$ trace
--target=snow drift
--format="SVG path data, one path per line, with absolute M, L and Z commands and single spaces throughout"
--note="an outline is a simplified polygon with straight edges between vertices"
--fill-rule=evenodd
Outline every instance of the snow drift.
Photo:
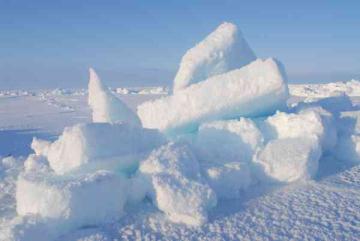
M 149 128 L 156 128 L 162 131 L 169 132 L 173 132 L 179 130 L 186 132 L 191 132 L 197 129 L 198 125 L 202 122 L 209 120 L 220 119 L 228 119 L 240 117 L 254 117 L 269 114 L 280 108 L 285 106 L 288 95 L 287 83 L 283 68 L 278 62 L 272 59 L 262 60 L 259 59 L 240 69 L 234 70 L 224 74 L 212 77 L 200 83 L 194 84 L 183 90 L 175 93 L 173 96 L 166 97 L 153 101 L 146 102 L 138 106 L 138 114 L 144 127 Z
M 240 32 L 234 24 L 225 22 L 219 26 L 216 30 L 206 37 L 205 39 L 189 50 L 186 53 L 182 58 L 179 69 L 174 80 L 174 88 L 173 92 L 176 92 L 190 85 L 204 80 L 215 75 L 222 74 L 231 70 L 237 69 L 248 64 L 257 58 Z

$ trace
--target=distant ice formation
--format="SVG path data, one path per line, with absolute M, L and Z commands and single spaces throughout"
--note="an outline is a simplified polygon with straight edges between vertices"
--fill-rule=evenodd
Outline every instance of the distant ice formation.
M 340 94 L 345 94 L 349 96 L 360 96 L 360 81 L 354 79 L 349 81 L 343 82 L 337 82 L 321 84 L 293 84 L 288 86 L 292 95 L 310 98 L 313 97 L 318 98 L 322 98 L 327 97 L 336 96 Z

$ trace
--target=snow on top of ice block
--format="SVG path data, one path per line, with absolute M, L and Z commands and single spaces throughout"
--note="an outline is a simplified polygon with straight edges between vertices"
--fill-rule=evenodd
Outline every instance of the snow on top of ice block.
M 180 130 L 186 132 L 190 132 L 195 130 L 201 122 L 220 119 L 228 119 L 240 117 L 255 117 L 269 114 L 285 106 L 288 94 L 287 82 L 283 66 L 273 59 L 269 59 L 263 60 L 259 59 L 246 66 L 220 75 L 214 76 L 200 83 L 194 84 L 183 90 L 175 93 L 171 96 L 162 98 L 152 101 L 146 102 L 138 106 L 138 114 L 144 127 L 151 128 L 155 128 L 169 132 Z
M 239 68 L 248 64 L 257 58 L 242 35 L 237 26 L 231 23 L 225 22 L 218 27 L 215 31 L 210 34 L 202 41 L 192 48 L 188 50 L 182 58 L 179 69 L 174 80 L 174 92 L 175 92 L 184 88 L 191 84 L 199 82 L 212 76 L 224 73 L 230 70 Z
M 90 77 L 88 86 L 89 90 L 88 103 L 92 110 L 92 116 L 93 122 L 116 123 L 121 122 L 125 122 L 131 124 L 140 126 L 141 124 L 139 119 L 136 114 L 131 111 L 129 107 L 118 98 L 116 97 L 104 86 L 99 77 L 91 67 L 89 70 Z
M 46 156 L 52 169 L 58 174 L 62 174 L 76 169 L 83 165 L 88 164 L 97 165 L 103 168 L 109 164 L 119 166 L 123 164 L 127 164 L 125 157 L 132 157 L 130 164 L 135 165 L 139 155 L 146 153 L 159 146 L 165 142 L 163 136 L 156 130 L 145 129 L 126 124 L 90 123 L 88 124 L 80 124 L 65 128 L 61 136 L 55 141 L 49 145 L 47 152 L 41 154 Z

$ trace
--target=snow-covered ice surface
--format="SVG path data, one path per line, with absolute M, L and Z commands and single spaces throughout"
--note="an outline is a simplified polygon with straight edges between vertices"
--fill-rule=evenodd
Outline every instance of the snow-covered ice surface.
M 245 192 L 241 191 L 237 199 L 224 199 L 218 200 L 217 206 L 208 213 L 208 221 L 200 227 L 190 227 L 183 224 L 173 224 L 166 216 L 147 201 L 143 203 L 141 209 L 137 206 L 129 207 L 118 221 L 82 227 L 73 230 L 69 230 L 53 240 L 134 240 L 138 239 L 149 240 L 267 240 L 357 240 L 360 234 L 360 165 L 345 156 L 342 161 L 327 157 L 320 159 L 318 172 L 313 180 L 298 182 L 285 186 L 281 185 L 255 186 Z M 16 177 L 26 156 L 32 152 L 30 145 L 34 136 L 52 141 L 61 133 L 63 128 L 81 122 L 91 122 L 91 114 L 87 102 L 86 91 L 77 91 L 40 91 L 30 94 L 19 94 L 5 95 L 0 98 L 0 124 L 1 156 L 13 155 L 17 158 L 4 158 L 1 163 L 0 200 L 0 240 L 11 240 L 8 235 L 11 226 L 32 236 L 27 236 L 19 240 L 36 240 L 36 232 L 40 232 L 39 237 L 51 237 L 39 222 L 36 229 L 30 225 L 36 221 L 30 219 L 26 222 L 14 218 L 16 212 L 15 189 Z M 355 131 L 360 134 L 359 110 L 343 111 L 343 133 Z M 150 99 L 159 98 L 159 95 L 118 94 L 120 98 L 134 110 L 138 104 Z M 226 128 L 236 132 L 238 124 L 220 124 L 203 126 L 204 131 L 213 126 L 217 129 Z M 252 131 L 246 137 L 250 152 L 252 144 L 263 140 Z M 224 132 L 206 133 L 204 135 L 216 135 L 222 140 L 227 140 Z M 300 98 L 292 97 L 289 102 L 298 102 Z M 360 101 L 355 95 L 352 100 L 355 104 Z M 235 153 L 232 158 L 245 158 Z M 243 123 L 249 131 L 251 123 Z M 65 107 L 71 107 L 71 111 Z
M 130 216 L 115 227 L 117 234 L 124 240 L 132 240 L 138 237 L 150 240 L 358 240 L 360 231 L 360 222 L 359 165 L 320 180 L 295 184 L 285 187 L 281 187 L 276 191 L 264 193 L 260 191 L 245 195 L 240 200 L 219 202 L 217 207 L 210 215 L 210 221 L 199 228 L 193 229 L 179 225 L 174 225 L 164 220 L 161 214 L 155 213 L 151 210 Z
M 360 96 L 360 80 L 352 80 L 344 82 L 336 82 L 325 84 L 301 84 L 288 86 L 292 95 L 296 96 L 307 97 L 318 97 L 316 98 L 335 96 L 341 93 L 344 93 L 350 96 L 354 96 L 356 97 Z

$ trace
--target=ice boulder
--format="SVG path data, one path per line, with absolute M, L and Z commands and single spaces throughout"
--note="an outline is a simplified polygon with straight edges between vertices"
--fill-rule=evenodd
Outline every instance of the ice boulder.
M 316 140 L 312 138 L 285 138 L 279 139 L 271 140 L 259 154 L 255 159 L 255 163 L 259 165 L 259 171 L 257 174 L 259 179 L 262 180 L 288 183 L 293 181 L 306 180 L 311 178 L 316 174 L 318 167 L 318 161 L 321 155 L 321 148 Z
M 347 162 L 360 163 L 360 111 L 351 111 L 349 112 L 343 112 L 338 120 L 337 124 L 338 134 L 338 142 L 332 153 L 333 153 L 336 158 L 342 161 Z
M 265 121 L 266 128 L 263 128 L 263 132 L 267 139 L 288 138 L 294 138 L 301 137 L 312 138 L 319 143 L 323 151 L 328 151 L 332 149 L 336 144 L 337 139 L 337 135 L 334 121 L 331 113 L 326 111 L 320 107 L 312 107 L 310 108 L 303 109 L 296 113 L 292 113 L 278 112 L 274 115 L 267 118 Z
M 42 155 L 30 154 L 27 158 L 24 163 L 24 168 L 25 172 L 33 172 L 44 173 L 48 173 L 52 171 L 46 158 Z
M 353 134 L 360 134 L 360 111 L 345 111 L 347 112 L 342 112 L 337 120 L 337 128 L 339 136 L 343 136 L 345 135 L 349 136 Z
M 200 123 L 207 121 L 221 119 L 232 119 L 240 117 L 255 117 L 269 114 L 280 108 L 285 107 L 288 96 L 288 89 L 283 68 L 278 62 L 272 59 L 263 60 L 259 59 L 246 66 L 220 75 L 214 76 L 204 81 L 192 85 L 181 91 L 177 92 L 173 95 L 155 100 L 146 102 L 138 106 L 138 114 L 144 127 L 151 128 L 156 128 L 168 133 L 177 132 L 190 132 L 195 131 Z
M 141 163 L 139 170 L 141 175 L 143 175 L 151 188 L 148 195 L 151 197 L 155 205 L 166 214 L 171 221 L 195 226 L 203 224 L 207 219 L 207 211 L 216 205 L 216 195 L 203 179 L 200 173 L 199 165 L 197 161 L 188 146 L 188 145 L 180 143 L 169 143 L 150 153 L 149 157 Z
M 139 160 L 148 154 L 153 149 L 165 143 L 165 139 L 157 130 L 145 129 L 124 123 L 120 124 L 98 123 L 90 123 L 88 124 L 79 124 L 65 128 L 61 136 L 46 149 L 48 149 L 44 154 L 47 158 L 52 169 L 58 174 L 62 174 L 77 169 L 86 164 L 90 167 L 104 167 L 127 169 L 136 169 Z
M 141 122 L 135 113 L 124 103 L 120 99 L 116 97 L 105 87 L 96 73 L 92 68 L 89 69 L 90 75 L 88 90 L 88 103 L 92 110 L 92 116 L 93 122 L 108 123 L 116 123 L 123 122 L 134 125 L 141 126 Z
M 336 147 L 333 152 L 337 159 L 347 162 L 360 163 L 360 135 L 358 134 L 354 134 L 352 135 L 344 135 L 339 138 L 339 141 Z
M 101 170 L 96 172 L 75 176 L 68 175 L 60 176 L 51 174 L 47 175 L 31 172 L 24 173 L 19 176 L 16 187 L 16 207 L 17 213 L 21 216 L 36 215 L 46 220 L 56 222 L 62 227 L 65 226 L 73 229 L 79 227 L 90 225 L 94 225 L 118 219 L 122 214 L 127 195 L 127 179 L 117 174 L 107 171 Z
M 250 162 L 256 150 L 263 146 L 263 137 L 261 132 L 257 127 L 253 120 L 245 118 L 241 118 L 238 120 L 227 120 L 208 122 L 200 125 L 198 133 L 197 133 L 193 144 L 196 156 L 200 161 L 221 164 L 229 162 Z
M 245 190 L 251 185 L 252 181 L 251 173 L 250 169 L 249 164 L 245 163 L 235 162 L 227 162 L 229 163 L 214 165 L 206 165 L 201 168 L 203 168 L 208 182 L 211 188 L 215 191 L 218 198 L 221 199 L 231 199 L 240 197 L 240 192 Z
M 36 155 L 41 155 L 46 156 L 48 152 L 49 147 L 51 144 L 51 142 L 49 141 L 40 139 L 36 137 L 34 137 L 31 144 L 31 147 L 34 151 Z
M 205 39 L 189 50 L 186 53 L 182 58 L 179 69 L 174 80 L 174 93 L 190 85 L 204 80 L 215 75 L 222 74 L 231 70 L 239 68 L 248 64 L 256 59 L 255 55 L 244 38 L 241 33 L 234 24 L 225 22 L 219 26 L 216 30 L 206 37 Z

